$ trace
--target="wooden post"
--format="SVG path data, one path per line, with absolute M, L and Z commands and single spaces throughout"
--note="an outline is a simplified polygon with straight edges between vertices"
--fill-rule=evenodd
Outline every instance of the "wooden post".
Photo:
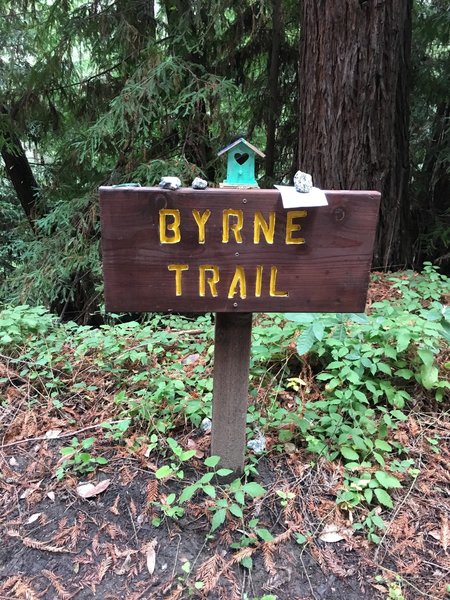
M 246 422 L 249 376 L 249 368 L 252 320 L 252 313 L 216 313 L 215 335 L 214 381 L 213 392 L 211 454 L 221 456 L 220 466 L 234 470 L 235 476 L 243 472 L 244 458 L 246 443 Z

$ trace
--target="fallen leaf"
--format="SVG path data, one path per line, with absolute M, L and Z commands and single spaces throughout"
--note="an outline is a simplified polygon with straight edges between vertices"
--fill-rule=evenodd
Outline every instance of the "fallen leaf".
M 198 361 L 199 357 L 199 354 L 191 354 L 184 358 L 181 361 L 183 365 L 189 365 L 193 364 Z
M 296 452 L 296 445 L 290 442 L 286 442 L 284 445 L 284 449 L 287 454 L 292 454 Z
M 449 526 L 448 517 L 446 514 L 441 516 L 441 536 L 440 540 L 444 551 L 445 553 L 447 550 L 449 538 Z
M 123 575 L 127 573 L 130 569 L 131 567 L 131 556 L 132 555 L 128 554 L 123 563 L 121 567 L 115 568 L 114 567 L 114 572 L 118 575 Z
M 203 458 L 204 456 L 204 452 L 198 448 L 198 447 L 195 441 L 189 438 L 187 442 L 187 448 L 191 450 L 196 450 L 195 458 Z
M 109 509 L 110 512 L 116 515 L 119 515 L 118 505 L 120 500 L 120 495 L 117 495 L 117 496 L 113 504 Z
M 85 499 L 95 496 L 105 491 L 109 486 L 112 480 L 106 479 L 96 484 L 88 483 L 77 486 L 76 490 L 79 496 Z
M 52 501 L 54 502 L 55 500 L 55 493 L 52 491 L 51 491 L 47 493 L 47 497 Z
M 49 429 L 45 434 L 45 439 L 55 439 L 59 437 L 62 432 L 62 429 Z
M 42 482 L 42 480 L 38 481 L 33 487 L 28 488 L 20 495 L 20 499 L 24 499 L 28 498 L 31 494 L 38 490 Z
M 377 584 L 371 584 L 373 588 L 374 588 L 383 593 L 387 593 L 389 589 L 384 586 Z
M 20 499 L 25 499 L 29 497 L 36 489 L 34 488 L 28 488 L 20 495 Z
M 330 543 L 334 543 L 343 540 L 352 535 L 353 535 L 354 531 L 353 529 L 347 528 L 334 523 L 326 524 L 322 532 L 319 536 L 319 539 L 325 542 Z
M 42 513 L 40 511 L 39 513 L 35 513 L 29 517 L 27 521 L 26 520 L 26 524 L 31 524 L 38 520 Z
M 146 562 L 148 571 L 151 576 L 154 572 L 155 568 L 156 556 L 155 548 L 157 544 L 157 538 L 144 545 L 142 550 L 146 556 Z

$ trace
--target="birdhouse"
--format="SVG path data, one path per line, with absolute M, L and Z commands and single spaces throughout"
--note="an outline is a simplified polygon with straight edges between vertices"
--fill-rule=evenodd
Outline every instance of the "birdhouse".
M 259 188 L 255 178 L 255 154 L 263 158 L 266 157 L 264 153 L 241 137 L 240 137 L 218 152 L 218 156 L 221 156 L 227 152 L 227 175 L 225 180 L 219 187 L 240 188 Z

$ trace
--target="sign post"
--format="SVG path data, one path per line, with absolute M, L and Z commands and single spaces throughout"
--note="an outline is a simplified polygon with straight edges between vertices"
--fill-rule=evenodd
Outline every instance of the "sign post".
M 106 308 L 112 311 L 147 312 L 216 312 L 212 442 L 212 453 L 221 456 L 221 465 L 242 472 L 244 457 L 252 312 L 364 312 L 380 198 L 378 191 L 326 191 L 328 206 L 290 210 L 283 209 L 280 193 L 276 190 L 205 189 L 200 191 L 184 188 L 174 191 L 157 188 L 125 188 L 101 187 L 100 192 L 103 264 Z

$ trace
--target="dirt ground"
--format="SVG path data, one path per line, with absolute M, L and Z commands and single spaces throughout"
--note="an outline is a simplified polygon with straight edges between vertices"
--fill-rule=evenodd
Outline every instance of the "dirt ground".
M 247 510 L 275 535 L 273 541 L 234 551 L 229 546 L 240 534 L 235 523 L 225 526 L 209 539 L 208 500 L 194 498 L 184 516 L 177 521 L 164 518 L 159 527 L 152 526 L 153 500 L 163 498 L 180 485 L 171 480 L 164 484 L 155 479 L 156 464 L 142 452 L 130 458 L 125 449 L 104 441 L 103 452 L 110 461 L 87 480 L 106 483 L 106 490 L 89 499 L 82 499 L 76 491 L 81 480 L 71 476 L 57 482 L 54 475 L 62 439 L 42 439 L 19 443 L 4 441 L 1 456 L 1 497 L 0 598 L 152 599 L 209 598 L 213 599 L 256 598 L 269 594 L 280 600 L 391 598 L 445 598 L 450 580 L 450 558 L 448 554 L 450 495 L 448 416 L 422 416 L 421 420 L 410 420 L 399 434 L 405 442 L 415 426 L 414 451 L 420 453 L 423 469 L 417 479 L 407 482 L 393 512 L 383 515 L 389 526 L 379 546 L 368 543 L 365 536 L 349 529 L 349 515 L 337 509 L 334 498 L 340 475 L 334 466 L 323 460 L 315 462 L 301 452 L 264 459 L 259 465 L 259 482 L 269 491 L 263 499 L 256 499 Z M 276 489 L 288 489 L 296 496 L 283 509 L 274 493 Z M 441 435 L 440 453 L 430 452 L 424 437 Z M 339 541 L 321 541 L 330 525 L 343 535 Z M 244 555 L 252 555 L 253 567 L 250 571 L 237 564 Z M 295 532 L 307 532 L 308 541 L 300 546 L 295 540 Z M 206 448 L 209 442 L 208 435 L 196 438 L 198 445 Z
M 75 480 L 56 483 L 48 472 L 50 461 L 43 461 L 31 473 L 27 473 L 28 460 L 35 464 L 37 454 L 42 449 L 36 444 L 29 452 L 21 451 L 20 467 L 8 468 L 8 476 L 2 480 L 3 495 L 2 534 L 3 543 L 0 549 L 0 576 L 2 597 L 37 598 L 108 598 L 112 599 L 165 598 L 192 598 L 192 584 L 181 566 L 188 561 L 200 579 L 215 578 L 217 582 L 208 594 L 207 598 L 242 598 L 246 592 L 251 599 L 270 592 L 280 599 L 308 598 L 335 599 L 371 598 L 375 595 L 370 591 L 352 548 L 341 542 L 338 549 L 323 549 L 315 558 L 286 535 L 289 530 L 289 523 L 279 527 L 286 539 L 276 545 L 268 556 L 258 552 L 251 572 L 238 566 L 227 546 L 228 530 L 211 542 L 205 542 L 205 534 L 208 530 L 207 517 L 183 518 L 176 522 L 167 520 L 156 529 L 150 522 L 148 495 L 155 486 L 154 473 L 129 460 L 119 459 L 98 474 L 96 480 L 110 479 L 111 483 L 105 492 L 90 500 L 81 499 L 74 490 Z M 263 508 L 265 525 L 275 531 L 281 514 Z M 148 544 L 155 548 L 155 568 L 151 576 L 146 565 Z M 263 483 L 269 487 L 274 473 L 271 468 L 266 468 Z M 261 514 L 261 506 L 255 506 L 255 513 Z M 303 485 L 309 484 L 307 475 Z

